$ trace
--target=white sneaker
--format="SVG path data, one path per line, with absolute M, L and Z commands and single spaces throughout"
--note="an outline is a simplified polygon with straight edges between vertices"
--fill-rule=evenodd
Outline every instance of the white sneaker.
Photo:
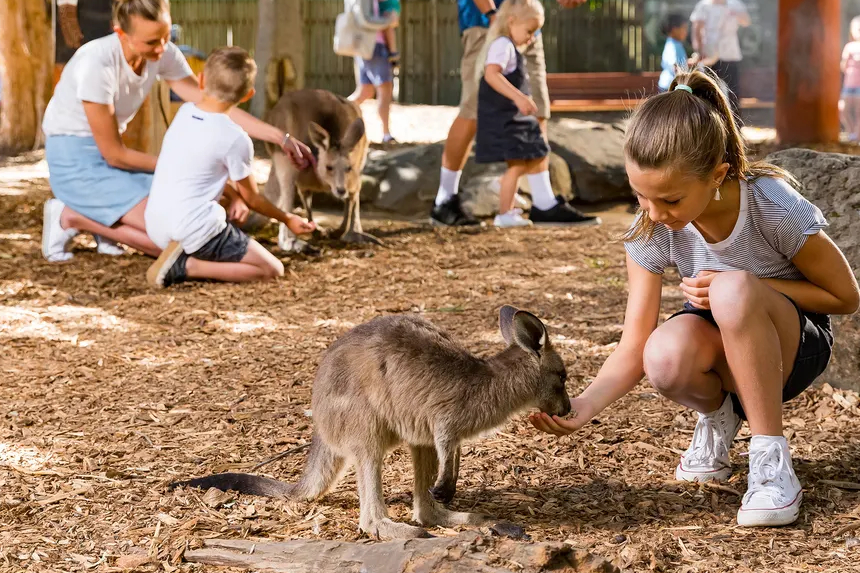
M 721 407 L 714 412 L 706 414 L 699 413 L 699 417 L 690 446 L 683 454 L 675 472 L 675 478 L 679 480 L 698 482 L 713 480 L 722 481 L 728 479 L 732 472 L 729 456 L 729 451 L 742 422 L 733 409 L 731 397 L 727 395 Z
M 494 225 L 499 228 L 520 227 L 531 226 L 533 225 L 532 221 L 523 217 L 523 211 L 518 208 L 514 208 L 503 214 L 497 214 L 494 220 Z
M 60 200 L 53 198 L 45 202 L 43 210 L 42 254 L 50 262 L 61 262 L 70 260 L 74 255 L 65 249 L 69 241 L 79 232 L 75 229 L 63 229 L 60 222 L 62 212 L 65 206 Z
M 125 249 L 117 243 L 99 235 L 94 235 L 97 245 L 97 251 L 98 253 L 110 256 L 120 256 L 126 254 Z
M 793 470 L 788 443 L 784 437 L 760 436 L 753 436 L 750 443 L 748 489 L 742 500 L 742 505 L 737 514 L 737 521 L 740 526 L 753 527 L 777 526 L 790 524 L 797 520 L 802 499 L 802 488 Z

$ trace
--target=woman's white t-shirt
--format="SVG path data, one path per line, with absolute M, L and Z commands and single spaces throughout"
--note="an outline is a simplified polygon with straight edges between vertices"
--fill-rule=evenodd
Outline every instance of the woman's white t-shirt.
M 124 57 L 118 34 L 112 34 L 87 43 L 80 47 L 65 67 L 47 108 L 42 127 L 46 136 L 59 135 L 92 136 L 92 131 L 83 107 L 83 101 L 113 105 L 120 133 L 124 132 L 128 123 L 137 112 L 157 79 L 178 80 L 194 74 L 180 50 L 172 43 L 167 44 L 162 58 L 155 62 L 147 60 L 140 75 L 135 73 Z

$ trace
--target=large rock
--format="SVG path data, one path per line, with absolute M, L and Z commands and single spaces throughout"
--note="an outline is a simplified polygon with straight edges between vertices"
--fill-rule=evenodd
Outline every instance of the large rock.
M 829 223 L 826 232 L 842 250 L 856 276 L 860 277 L 860 157 L 842 154 L 822 153 L 804 149 L 790 149 L 770 154 L 766 160 L 791 172 L 803 185 L 802 194 L 821 209 Z M 831 363 L 821 379 L 836 387 L 847 388 L 860 391 L 860 314 L 833 317 L 835 343 Z
M 362 192 L 362 204 L 366 207 L 390 212 L 405 216 L 426 216 L 431 209 L 437 192 L 444 141 L 392 152 L 372 151 L 365 168 Z M 505 164 L 476 164 L 472 157 L 467 163 L 460 183 L 464 205 L 478 217 L 494 216 L 498 209 L 498 181 L 505 170 Z M 550 174 L 554 192 L 567 198 L 572 198 L 572 178 L 566 162 L 559 157 L 551 155 Z M 528 192 L 527 182 L 524 177 L 520 184 L 521 189 Z
M 625 169 L 623 151 L 624 129 L 622 125 L 591 122 L 567 118 L 550 119 L 549 133 L 552 150 L 567 162 L 573 175 L 575 200 L 592 203 L 608 201 L 632 201 L 633 197 Z

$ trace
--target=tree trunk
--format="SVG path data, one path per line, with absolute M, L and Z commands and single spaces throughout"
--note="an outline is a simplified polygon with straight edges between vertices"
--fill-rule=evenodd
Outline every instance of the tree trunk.
M 258 74 L 255 86 L 257 94 L 252 102 L 251 113 L 258 117 L 264 117 L 265 113 L 285 92 L 301 88 L 304 84 L 304 71 L 305 67 L 302 4 L 301 0 L 258 0 L 258 22 L 255 58 L 258 68 Z
M 0 114 L 0 151 L 10 153 L 35 149 L 44 143 L 41 125 L 44 112 L 51 94 L 52 70 L 52 33 L 44 2 L 33 0 L 1 0 L 0 5 L 0 71 L 2 75 L 2 110 Z
M 405 571 L 420 571 L 424 573 L 534 573 L 546 571 L 561 573 L 621 573 L 620 569 L 604 559 L 562 543 L 525 543 L 494 537 L 482 536 L 475 532 L 465 532 L 455 537 L 403 540 L 380 543 L 361 543 L 300 539 L 285 542 L 259 543 L 244 540 L 212 539 L 205 540 L 205 548 L 186 551 L 184 557 L 186 561 L 212 565 L 247 568 L 282 573 L 321 573 L 334 571 L 345 572 L 401 573 Z

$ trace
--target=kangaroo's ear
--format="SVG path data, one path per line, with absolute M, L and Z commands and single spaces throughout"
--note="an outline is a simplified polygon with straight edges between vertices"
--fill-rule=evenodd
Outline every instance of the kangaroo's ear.
M 347 151 L 352 150 L 360 141 L 365 134 L 365 125 L 362 118 L 358 116 L 350 125 L 341 141 L 341 148 Z
M 308 128 L 310 141 L 315 146 L 322 151 L 328 150 L 330 145 L 330 137 L 328 131 L 316 123 L 314 122 L 309 122 Z
M 504 305 L 499 311 L 499 327 L 504 340 L 509 345 L 514 344 L 513 331 L 514 331 L 513 322 L 514 315 L 518 312 L 518 309 L 509 305 Z
M 544 324 L 534 315 L 526 311 L 519 310 L 514 313 L 512 324 L 513 328 L 513 339 L 514 343 L 526 350 L 534 352 L 540 355 L 547 342 L 547 333 Z

